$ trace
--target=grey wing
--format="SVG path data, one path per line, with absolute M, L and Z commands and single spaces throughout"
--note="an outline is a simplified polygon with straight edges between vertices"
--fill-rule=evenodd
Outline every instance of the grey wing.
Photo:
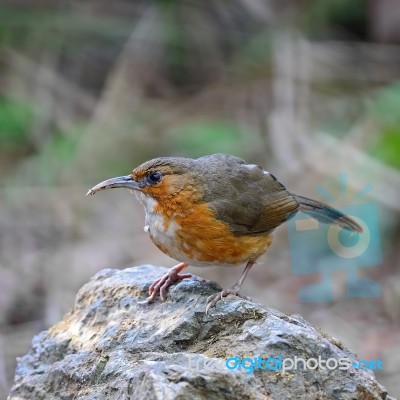
M 234 233 L 243 234 L 259 234 L 269 232 L 283 223 L 293 215 L 299 209 L 299 204 L 295 199 L 275 177 L 258 166 L 241 163 L 236 165 L 234 173 L 228 176 L 234 176 L 222 185 L 219 185 L 219 190 L 224 193 L 214 193 L 210 205 L 214 210 L 218 219 L 228 223 Z

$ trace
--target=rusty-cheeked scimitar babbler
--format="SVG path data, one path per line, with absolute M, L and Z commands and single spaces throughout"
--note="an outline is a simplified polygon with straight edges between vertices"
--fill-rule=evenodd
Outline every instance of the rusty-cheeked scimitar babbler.
M 166 290 L 171 283 L 191 276 L 191 274 L 178 274 L 190 265 L 197 266 L 231 266 L 246 265 L 241 278 L 235 285 L 215 295 L 209 297 L 206 312 L 221 299 L 229 294 L 238 295 L 242 284 L 254 263 L 270 246 L 274 229 L 291 217 L 298 211 L 302 211 L 325 223 L 334 223 L 343 228 L 359 232 L 363 229 L 349 217 L 323 203 L 289 192 L 274 176 L 257 165 L 247 163 L 241 159 L 227 154 L 215 154 L 196 159 L 176 157 L 162 157 L 150 160 L 137 167 L 130 175 L 109 179 L 98 184 L 88 191 L 89 195 L 101 190 L 113 188 L 127 188 L 133 191 L 145 209 L 145 229 L 156 246 L 167 255 L 180 262 L 149 287 L 149 297 L 142 303 L 151 303 L 159 292 L 161 300 L 166 299 Z

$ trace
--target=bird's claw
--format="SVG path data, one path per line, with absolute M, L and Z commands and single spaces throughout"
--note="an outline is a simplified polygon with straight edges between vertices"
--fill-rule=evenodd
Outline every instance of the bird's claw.
M 251 298 L 240 294 L 240 288 L 233 286 L 233 287 L 226 289 L 225 289 L 218 293 L 211 295 L 207 298 L 206 315 L 208 315 L 208 313 L 209 309 L 215 307 L 218 302 L 222 300 L 223 300 L 223 298 L 231 294 L 232 295 L 242 298 L 246 300 L 251 300 Z
M 192 274 L 179 274 L 172 270 L 167 273 L 153 282 L 149 288 L 149 296 L 145 300 L 137 302 L 140 304 L 148 304 L 152 303 L 155 299 L 158 293 L 160 293 L 160 299 L 165 302 L 166 298 L 166 294 L 167 288 L 176 282 L 184 279 L 192 277 Z

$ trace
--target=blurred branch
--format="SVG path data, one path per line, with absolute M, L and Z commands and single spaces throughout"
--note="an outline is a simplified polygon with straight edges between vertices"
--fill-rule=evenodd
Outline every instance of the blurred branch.
M 8 48 L 0 48 L 0 60 L 8 67 L 6 75 L 6 88 L 7 96 L 32 105 L 34 116 L 30 130 L 30 144 L 38 151 L 42 151 L 49 138 L 54 137 L 55 132 L 68 132 L 75 128 L 80 121 L 85 120 L 93 113 L 97 100 L 74 83 L 57 73 L 56 66 L 60 53 L 44 52 L 39 63 L 16 51 Z
M 308 57 L 309 75 L 314 83 L 324 81 L 332 80 L 373 84 L 380 84 L 399 79 L 400 75 L 400 46 L 382 44 L 364 43 L 357 42 L 353 43 L 334 41 L 313 42 L 307 41 L 308 45 L 308 49 L 307 54 L 302 53 L 301 43 L 306 39 L 297 39 L 294 46 L 299 46 L 295 52 L 296 57 Z M 301 79 L 301 74 L 297 74 L 300 69 L 294 68 L 294 79 Z M 362 64 L 362 68 L 358 67 Z
M 369 17 L 372 35 L 376 41 L 377 40 L 391 42 L 391 41 L 395 42 L 400 40 L 400 28 L 399 24 L 400 14 L 400 9 L 398 0 L 369 0 Z
M 351 171 L 349 182 L 355 189 L 360 190 L 368 183 L 372 183 L 373 189 L 369 195 L 381 204 L 386 206 L 396 211 L 400 211 L 400 204 L 398 200 L 398 196 L 400 192 L 400 173 L 396 170 L 387 166 L 367 155 L 363 152 L 343 142 L 336 139 L 330 135 L 319 132 L 311 137 L 304 135 L 302 137 L 301 158 L 303 164 L 312 169 L 324 174 L 331 176 L 337 176 L 338 173 L 345 171 Z
M 0 336 L 0 394 L 1 392 L 5 392 L 8 390 L 7 377 L 7 367 L 5 358 L 5 354 L 3 340 L 1 333 Z
M 351 144 L 354 140 L 353 134 L 340 140 L 313 127 L 308 111 L 318 97 L 313 94 L 311 88 L 315 81 L 335 83 L 335 79 L 350 79 L 359 75 L 370 84 L 378 81 L 389 80 L 400 75 L 400 64 L 393 61 L 400 58 L 400 48 L 391 46 L 367 45 L 359 45 L 339 43 L 315 44 L 302 39 L 286 36 L 280 38 L 275 49 L 274 111 L 271 115 L 270 131 L 275 152 L 281 164 L 290 169 L 291 173 L 305 170 L 304 166 L 317 172 L 330 176 L 335 176 L 342 171 L 351 171 L 350 183 L 360 191 L 368 181 L 373 185 L 372 197 L 380 203 L 398 211 L 400 207 L 398 196 L 400 192 L 400 172 L 367 155 L 364 148 L 358 149 Z M 379 74 L 377 59 L 393 67 L 384 75 Z M 357 63 L 363 63 L 363 74 L 354 74 L 354 68 Z M 371 131 L 374 127 L 369 124 Z M 378 133 L 375 128 L 374 136 Z
M 274 155 L 276 159 L 281 165 L 285 165 L 285 170 L 288 175 L 299 169 L 299 163 L 297 154 L 297 149 L 296 132 L 299 130 L 295 107 L 296 86 L 294 81 L 298 66 L 295 51 L 294 42 L 291 36 L 287 34 L 276 38 L 273 50 L 273 56 L 274 54 L 272 89 L 273 106 L 268 118 L 269 126 L 269 134 Z
M 22 87 L 23 93 L 33 86 L 40 86 L 45 90 L 54 95 L 59 101 L 54 104 L 57 111 L 57 115 L 62 116 L 66 114 L 63 111 L 66 103 L 71 103 L 80 111 L 87 115 L 91 114 L 95 108 L 96 104 L 96 99 L 78 86 L 60 75 L 45 62 L 40 64 L 17 51 L 7 48 L 2 47 L 0 50 L 0 59 L 4 64 L 9 66 L 11 77 L 14 76 L 16 81 L 12 82 L 14 90 Z M 20 93 L 22 90 L 10 91 L 10 94 Z

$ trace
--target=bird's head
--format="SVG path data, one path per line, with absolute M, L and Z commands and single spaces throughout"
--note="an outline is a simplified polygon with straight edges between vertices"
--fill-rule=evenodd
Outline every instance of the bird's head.
M 114 178 L 108 179 L 96 185 L 87 192 L 87 195 L 92 195 L 101 190 L 116 188 L 126 188 L 139 194 L 139 198 L 144 199 L 150 197 L 160 202 L 172 201 L 181 194 L 182 190 L 194 192 L 194 179 L 191 166 L 194 160 L 188 158 L 170 157 L 161 157 L 145 162 L 133 170 L 131 174 Z

